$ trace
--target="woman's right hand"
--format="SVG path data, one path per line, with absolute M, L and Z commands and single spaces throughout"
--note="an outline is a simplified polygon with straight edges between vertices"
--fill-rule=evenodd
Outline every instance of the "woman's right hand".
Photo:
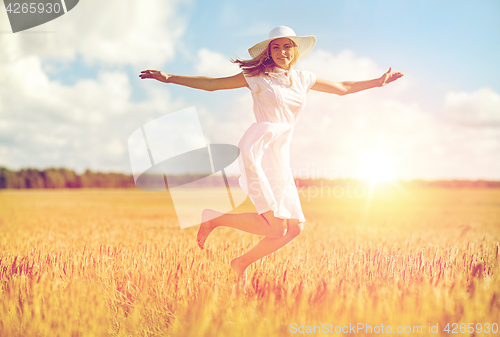
M 199 76 L 186 76 L 166 74 L 160 71 L 154 70 L 145 70 L 139 75 L 141 79 L 151 78 L 162 82 L 176 84 L 198 89 L 209 91 L 232 89 L 239 88 L 247 86 L 247 83 L 242 72 L 236 75 L 228 77 L 218 78 Z
M 168 78 L 169 80 L 170 75 L 169 75 L 157 70 L 144 70 L 146 71 L 142 71 L 140 75 L 139 75 L 141 79 L 151 78 L 163 82 L 168 83 Z

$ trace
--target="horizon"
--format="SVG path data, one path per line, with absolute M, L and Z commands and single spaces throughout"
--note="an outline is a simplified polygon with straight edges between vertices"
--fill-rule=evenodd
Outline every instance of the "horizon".
M 411 180 L 399 179 L 395 179 L 375 181 L 375 185 L 385 185 L 399 183 L 426 182 L 485 182 L 500 183 L 500 180 L 476 179 L 422 179 L 416 178 Z M 64 167 L 49 167 L 42 169 L 31 167 L 25 167 L 18 170 L 13 170 L 3 166 L 0 166 L 0 170 L 5 169 L 17 173 L 23 170 L 36 170 L 40 172 L 53 169 L 54 170 L 65 169 L 73 172 L 79 176 L 84 175 L 88 170 L 93 174 L 121 174 L 133 178 L 133 174 L 124 172 L 114 171 L 97 171 L 90 169 L 85 169 L 84 171 L 80 172 Z M 293 177 L 295 181 L 301 180 L 304 181 L 311 181 L 324 180 L 332 182 L 343 180 L 348 181 L 359 181 L 367 183 L 371 183 L 370 179 L 355 177 L 341 177 L 331 178 L 323 176 L 314 177 L 303 177 L 294 175 Z M 168 175 L 173 177 L 194 176 L 202 176 L 204 175 L 185 173 L 187 174 L 174 174 Z M 230 174 L 226 177 L 234 179 L 239 177 L 239 174 L 233 175 Z M 218 172 L 211 176 L 220 176 L 222 175 Z

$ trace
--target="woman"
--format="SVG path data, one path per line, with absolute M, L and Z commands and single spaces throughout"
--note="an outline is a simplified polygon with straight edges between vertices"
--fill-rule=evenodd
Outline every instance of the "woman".
M 167 83 L 172 83 L 209 91 L 246 87 L 251 90 L 254 103 L 254 113 L 257 121 L 244 134 L 238 146 L 240 150 L 239 164 L 241 173 L 240 185 L 250 197 L 257 210 L 257 213 L 224 214 L 208 209 L 203 211 L 201 224 L 197 237 L 198 245 L 203 249 L 206 238 L 216 227 L 224 226 L 263 236 L 262 240 L 248 252 L 232 260 L 230 265 L 245 284 L 246 278 L 246 270 L 249 265 L 285 245 L 302 232 L 305 220 L 290 167 L 289 150 L 294 126 L 305 104 L 305 95 L 310 89 L 339 95 L 343 95 L 385 85 L 404 75 L 390 70 L 377 79 L 362 81 L 333 82 L 318 78 L 312 72 L 295 70 L 292 66 L 311 51 L 316 41 L 314 36 L 301 37 L 296 35 L 291 28 L 280 26 L 271 31 L 268 38 L 249 49 L 252 60 L 232 60 L 242 68 L 242 72 L 234 76 L 222 78 L 194 77 L 171 75 L 155 70 L 141 71 L 141 79 L 151 78 Z

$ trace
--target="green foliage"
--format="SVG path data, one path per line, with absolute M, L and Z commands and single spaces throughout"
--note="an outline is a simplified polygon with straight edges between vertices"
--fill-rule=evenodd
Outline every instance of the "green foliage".
M 49 168 L 44 170 L 30 169 L 23 169 L 19 171 L 12 171 L 4 167 L 0 167 L 0 189 L 51 188 L 49 189 L 58 188 L 126 188 L 135 187 L 133 176 L 120 173 L 105 173 L 93 172 L 89 170 L 85 171 L 81 176 L 71 170 L 64 168 Z

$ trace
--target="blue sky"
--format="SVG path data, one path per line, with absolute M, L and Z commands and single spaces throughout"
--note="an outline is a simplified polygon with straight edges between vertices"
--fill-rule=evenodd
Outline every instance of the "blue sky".
M 12 34 L 4 8 L 0 6 L 0 165 L 15 169 L 27 167 L 67 167 L 80 172 L 88 168 L 93 170 L 130 172 L 127 139 L 132 132 L 145 123 L 168 113 L 196 105 L 207 141 L 235 144 L 253 121 L 251 96 L 246 88 L 223 92 L 206 92 L 139 79 L 137 74 L 144 69 L 159 69 L 169 73 L 190 75 L 229 76 L 239 71 L 227 61 L 232 57 L 248 58 L 247 48 L 267 37 L 270 30 L 279 25 L 291 26 L 298 35 L 316 35 L 316 48 L 297 67 L 315 72 L 317 76 L 336 81 L 371 79 L 379 76 L 390 67 L 406 74 L 402 79 L 386 87 L 342 97 L 310 92 L 308 104 L 296 127 L 292 149 L 292 167 L 297 170 L 304 169 L 311 174 L 321 171 L 332 177 L 343 175 L 357 176 L 375 164 L 366 160 L 379 150 L 383 152 L 381 169 L 390 171 L 395 179 L 500 179 L 500 65 L 500 3 L 496 1 L 315 1 L 307 3 L 300 1 L 155 1 L 105 2 L 82 0 L 72 11 L 55 20 L 22 33 Z

